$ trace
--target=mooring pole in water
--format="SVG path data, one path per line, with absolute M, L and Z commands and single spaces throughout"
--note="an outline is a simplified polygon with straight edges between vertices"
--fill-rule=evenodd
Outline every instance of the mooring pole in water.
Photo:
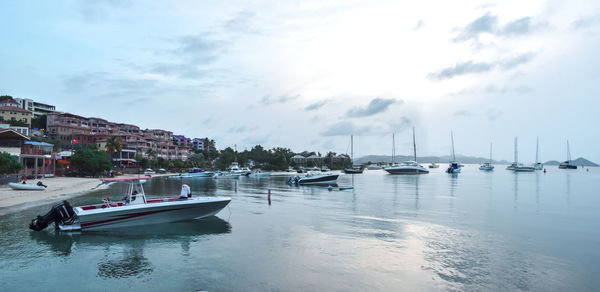
M 268 204 L 271 205 L 271 189 L 268 189 Z
M 546 169 L 544 167 L 543 173 L 546 173 Z
M 235 190 L 233 191 L 237 192 L 237 180 L 235 183 Z

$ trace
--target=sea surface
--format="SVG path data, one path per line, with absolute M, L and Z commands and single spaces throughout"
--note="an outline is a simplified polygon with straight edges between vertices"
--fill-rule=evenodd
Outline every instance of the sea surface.
M 32 218 L 49 210 L 51 205 L 35 207 L 0 216 L 0 290 L 5 291 L 375 291 L 600 291 L 600 169 L 559 170 L 556 166 L 547 167 L 548 173 L 512 173 L 499 166 L 492 172 L 479 171 L 475 165 L 467 165 L 461 174 L 454 176 L 444 173 L 444 165 L 428 174 L 417 176 L 393 176 L 379 170 L 357 175 L 340 175 L 338 186 L 354 186 L 353 190 L 340 190 L 316 186 L 287 186 L 285 174 L 268 178 L 210 179 L 186 179 L 194 195 L 231 196 L 232 202 L 216 216 L 206 219 L 101 232 L 62 233 L 50 227 L 41 232 L 30 231 L 27 226 Z M 177 196 L 181 186 L 181 181 L 155 177 L 144 185 L 148 197 Z M 121 186 L 112 186 L 107 189 L 69 200 L 74 205 L 98 203 L 102 197 L 120 198 Z M 269 188 L 272 192 L 270 204 L 267 195 Z

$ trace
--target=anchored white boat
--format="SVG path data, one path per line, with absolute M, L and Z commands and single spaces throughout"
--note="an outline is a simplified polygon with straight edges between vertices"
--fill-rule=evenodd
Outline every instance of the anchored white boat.
M 288 183 L 291 184 L 335 184 L 340 174 L 336 174 L 317 172 L 308 172 L 305 176 L 299 177 L 301 176 L 292 177 L 288 178 Z
M 515 142 L 514 157 L 514 161 L 511 165 L 507 167 L 507 170 L 511 170 L 515 172 L 530 172 L 535 171 L 535 167 L 533 166 L 526 166 L 520 163 L 518 163 L 518 158 L 517 143 L 517 139 L 515 136 Z
M 561 163 L 560 162 L 559 169 L 577 169 L 577 165 L 574 165 L 571 160 L 571 157 L 569 145 L 569 141 L 567 139 L 567 160 Z
M 383 169 L 390 174 L 402 174 L 407 175 L 422 174 L 426 174 L 430 172 L 427 169 L 417 163 L 416 152 L 416 147 L 414 127 L 413 128 L 413 143 L 414 157 L 414 161 L 407 161 L 403 162 L 399 165 L 392 165 Z M 395 144 L 394 146 L 393 148 L 395 148 Z M 395 141 L 392 142 L 395 143 Z
M 542 170 L 543 168 L 543 164 L 539 162 L 539 137 L 537 137 L 536 142 L 536 161 L 534 165 L 535 170 Z
M 200 218 L 215 215 L 232 200 L 228 197 L 197 197 L 182 199 L 175 197 L 151 199 L 146 198 L 142 185 L 146 179 L 135 177 L 126 177 L 122 178 L 114 178 L 102 179 L 103 182 L 120 182 L 125 184 L 123 201 L 112 201 L 107 198 L 100 204 L 72 207 L 69 202 L 64 201 L 56 205 L 45 215 L 33 219 L 29 227 L 31 230 L 39 231 L 47 227 L 50 223 L 55 222 L 55 227 L 66 231 L 106 229 L 180 221 Z
M 456 174 L 460 173 L 463 166 L 464 165 L 462 165 L 456 161 L 454 145 L 453 136 L 453 134 L 451 130 L 451 134 L 452 154 L 452 161 L 450 161 L 449 166 L 446 171 L 448 173 L 452 174 Z
M 487 171 L 491 171 L 495 168 L 494 167 L 492 164 L 492 143 L 490 143 L 490 157 L 489 162 L 484 163 L 478 168 L 481 170 Z
M 344 169 L 343 172 L 347 174 L 362 174 L 363 172 L 363 171 L 362 167 L 354 167 L 353 151 L 353 135 L 351 135 L 351 143 L 350 141 L 351 147 L 351 164 L 353 167 Z
M 439 165 L 437 163 L 433 162 L 429 165 L 428 164 L 428 168 L 439 168 Z
M 514 162 L 507 167 L 506 169 L 508 170 L 512 170 L 514 171 L 518 165 L 517 147 L 517 139 L 515 136 L 514 143 Z

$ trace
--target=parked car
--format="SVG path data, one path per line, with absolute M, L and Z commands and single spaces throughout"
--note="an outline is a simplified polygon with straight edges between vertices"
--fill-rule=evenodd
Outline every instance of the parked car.
M 149 168 L 144 170 L 144 174 L 155 174 L 155 171 Z

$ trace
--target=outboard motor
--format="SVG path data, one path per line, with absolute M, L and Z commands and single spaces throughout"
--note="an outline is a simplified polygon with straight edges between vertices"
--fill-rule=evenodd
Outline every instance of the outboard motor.
M 44 186 L 42 187 L 47 188 L 47 185 L 44 185 L 42 181 L 38 181 L 37 184 L 37 186 Z
M 76 217 L 77 217 L 72 207 L 68 201 L 64 201 L 57 204 L 46 214 L 42 216 L 39 215 L 30 223 L 29 228 L 35 231 L 39 231 L 45 229 L 50 223 L 54 222 L 56 227 L 58 227 L 58 224 L 72 224 Z

